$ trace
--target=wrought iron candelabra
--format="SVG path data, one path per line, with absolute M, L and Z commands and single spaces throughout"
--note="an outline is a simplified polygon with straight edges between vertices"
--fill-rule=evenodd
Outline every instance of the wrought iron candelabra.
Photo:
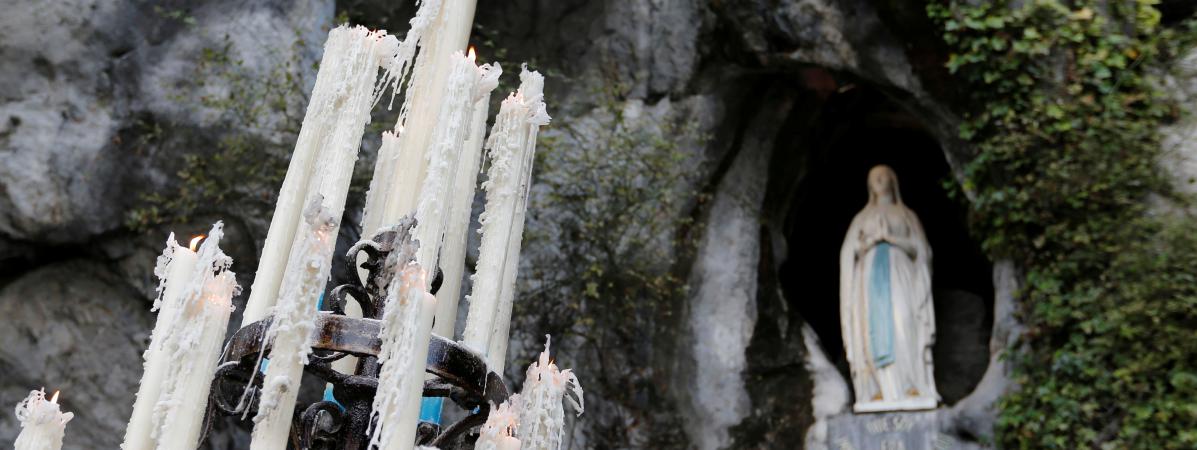
M 395 229 L 381 232 L 371 239 L 359 241 L 346 253 L 347 277 L 325 295 L 324 309 L 317 317 L 311 355 L 304 372 L 333 385 L 336 401 L 323 400 L 297 407 L 291 429 L 291 447 L 302 450 L 328 449 L 349 450 L 367 450 L 373 398 L 378 388 L 381 314 L 391 274 L 387 262 L 399 245 L 410 245 L 408 234 L 414 222 L 408 219 Z M 420 422 L 416 442 L 446 450 L 472 448 L 479 428 L 485 421 L 492 403 L 500 404 L 510 395 L 502 377 L 489 369 L 484 359 L 450 339 L 432 334 L 425 371 L 434 376 L 423 385 L 423 397 L 448 397 L 468 415 L 445 428 L 431 422 Z M 268 317 L 240 329 L 229 338 L 209 396 L 205 430 L 209 430 L 216 415 L 240 416 L 244 420 L 255 415 L 263 377 L 258 373 L 260 352 L 269 355 L 270 342 L 262 342 L 272 319 Z M 332 363 L 348 356 L 359 357 L 354 375 L 341 373 L 331 367 Z M 351 299 L 361 306 L 363 318 L 345 316 L 344 307 Z M 365 285 L 360 282 L 356 265 L 360 252 L 367 256 L 361 267 L 369 273 Z M 434 294 L 439 284 L 439 275 L 433 286 Z

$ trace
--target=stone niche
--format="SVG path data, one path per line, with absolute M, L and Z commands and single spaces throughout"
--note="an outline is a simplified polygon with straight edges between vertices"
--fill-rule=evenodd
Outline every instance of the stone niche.
M 850 404 L 853 397 L 841 335 L 839 311 L 839 250 L 850 222 L 867 201 L 866 176 L 872 166 L 885 163 L 897 172 L 903 201 L 919 216 L 932 249 L 932 278 L 937 338 L 933 351 L 936 384 L 942 398 L 940 410 L 912 413 L 851 414 L 849 406 L 815 427 L 826 433 L 824 443 L 831 448 L 891 448 L 895 449 L 966 448 L 974 444 L 942 431 L 950 428 L 941 412 L 970 394 L 982 379 L 990 360 L 989 341 L 994 318 L 993 266 L 980 250 L 979 239 L 969 233 L 963 194 L 950 194 L 953 173 L 939 144 L 926 130 L 920 120 L 879 91 L 864 85 L 848 85 L 827 96 L 803 124 L 793 124 L 778 141 L 773 167 L 770 179 L 783 181 L 770 187 L 771 210 L 776 211 L 773 238 L 782 242 L 777 259 L 778 283 L 793 319 L 807 322 L 819 340 L 816 347 L 840 376 Z

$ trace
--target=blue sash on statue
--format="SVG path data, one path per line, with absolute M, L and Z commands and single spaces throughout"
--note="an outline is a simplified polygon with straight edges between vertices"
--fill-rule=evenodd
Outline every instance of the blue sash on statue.
M 876 245 L 874 258 L 869 279 L 868 301 L 869 341 L 871 353 L 876 367 L 886 367 L 894 362 L 894 332 L 893 311 L 891 293 L 890 244 L 883 242 Z

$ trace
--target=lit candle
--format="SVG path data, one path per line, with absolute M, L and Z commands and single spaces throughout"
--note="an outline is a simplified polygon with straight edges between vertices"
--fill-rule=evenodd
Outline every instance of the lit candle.
M 521 74 L 520 93 L 527 109 L 521 135 L 513 134 L 501 134 L 497 139 L 505 142 L 495 144 L 511 148 L 518 154 L 523 155 L 520 164 L 516 204 L 512 214 L 510 234 L 499 290 L 496 294 L 497 302 L 494 322 L 488 342 L 487 361 L 492 370 L 502 374 L 505 366 L 507 348 L 510 336 L 510 326 L 522 238 L 537 135 L 540 126 L 547 124 L 549 120 L 543 101 L 543 77 L 537 72 L 524 69 Z
M 460 52 L 445 56 L 451 60 L 452 70 L 447 81 L 443 86 L 445 90 L 436 129 L 432 134 L 427 153 L 427 165 L 428 175 L 423 182 L 415 215 L 416 221 L 414 237 L 419 244 L 415 260 L 417 264 L 433 272 L 437 265 L 446 224 L 449 200 L 458 162 L 464 144 L 468 137 L 469 126 L 472 119 L 471 109 L 475 103 L 475 90 L 482 74 L 474 62 L 474 53 L 467 55 Z
M 390 62 L 401 46 L 384 31 L 372 32 L 363 27 L 341 26 L 330 31 L 316 83 L 304 122 L 313 121 L 315 130 L 323 136 L 306 195 L 304 214 L 285 262 L 281 286 L 273 303 L 273 317 L 264 339 L 272 345 L 252 435 L 251 450 L 285 450 L 303 368 L 311 351 L 310 342 L 315 326 L 316 309 L 331 270 L 331 261 L 354 166 L 375 95 L 374 86 L 379 66 Z
M 477 0 L 424 1 L 416 18 L 424 17 L 425 7 L 434 19 L 419 37 L 421 41 L 420 59 L 414 66 L 401 113 L 392 133 L 385 133 L 367 200 L 362 226 L 363 232 L 368 235 L 393 224 L 416 209 L 428 162 L 424 154 L 429 151 L 433 133 L 438 127 L 439 113 L 445 100 L 446 84 L 453 70 L 453 62 L 443 56 L 466 50 Z M 413 18 L 413 31 L 418 22 Z
M 311 351 L 310 342 L 314 332 L 318 301 L 329 275 L 338 222 L 320 203 L 320 197 L 315 197 L 306 212 L 304 225 L 300 230 L 298 245 L 289 259 L 283 291 L 263 340 L 263 346 L 268 342 L 272 345 L 269 363 L 265 372 L 251 443 L 251 450 L 284 450 L 287 446 L 290 428 L 304 366 Z
M 514 437 L 519 427 L 519 407 L 521 403 L 520 394 L 514 394 L 506 401 L 496 407 L 492 405 L 486 421 L 480 429 L 478 439 L 475 444 L 474 450 L 520 450 L 520 440 Z
M 519 418 L 521 438 L 527 448 L 536 450 L 561 448 L 564 425 L 564 409 L 563 400 L 568 400 L 579 416 L 584 412 L 583 393 L 577 378 L 571 370 L 560 371 L 549 357 L 550 344 L 547 340 L 545 349 L 540 355 L 538 361 L 531 364 L 527 371 L 527 376 L 521 394 Z
M 372 407 L 372 418 L 375 425 L 371 432 L 371 447 L 386 450 L 412 449 L 414 445 L 428 349 L 436 306 L 436 298 L 427 292 L 427 272 L 416 264 L 410 263 L 401 271 L 399 279 L 390 284 L 380 335 L 382 346 L 379 356 L 379 362 L 382 366 L 378 377 L 379 385 Z
M 452 190 L 448 199 L 447 223 L 439 263 L 443 276 L 439 291 L 436 293 L 437 303 L 433 332 L 444 337 L 453 338 L 465 264 L 465 256 L 471 215 L 485 135 L 491 93 L 497 85 L 502 71 L 498 63 L 479 66 L 479 79 L 474 91 L 474 103 L 472 107 L 472 114 L 467 131 L 468 137 L 461 150 L 454 176 Z M 444 399 L 440 397 L 426 399 L 422 404 L 421 418 L 439 424 Z M 474 50 L 471 46 L 470 53 L 472 61 Z
M 196 249 L 202 235 L 191 239 L 189 248 L 179 247 L 172 232 L 167 240 L 166 247 L 158 259 L 155 274 L 159 279 L 158 296 L 151 310 L 159 311 L 150 343 L 143 355 L 143 372 L 132 413 L 121 448 L 125 450 L 148 450 L 154 447 L 152 436 L 152 419 L 154 406 L 158 402 L 163 383 L 168 371 L 169 356 L 163 349 L 180 308 L 182 294 L 193 278 L 197 260 Z
M 16 415 L 21 427 L 21 431 L 14 444 L 15 450 L 61 450 L 66 425 L 73 417 L 73 413 L 60 411 L 60 406 L 57 402 L 59 393 L 55 392 L 51 399 L 46 400 L 44 390 L 36 390 L 31 392 L 16 408 Z
M 539 73 L 525 69 L 521 74 L 521 87 L 503 102 L 487 143 L 491 163 L 487 182 L 482 185 L 486 192 L 487 205 L 481 219 L 482 223 L 480 253 L 472 291 L 469 297 L 469 312 L 463 338 L 465 345 L 486 356 L 492 368 L 501 367 L 507 344 L 507 336 L 518 256 L 536 141 L 537 131 L 550 120 L 543 101 L 543 78 Z
M 398 50 L 399 43 L 384 31 L 372 32 L 363 27 L 340 26 L 330 31 L 313 90 L 264 245 L 257 272 L 243 315 L 242 326 L 261 320 L 277 301 L 300 226 L 303 212 L 313 195 L 323 195 L 329 208 L 339 217 L 349 185 L 348 181 L 374 101 L 374 85 L 380 64 L 387 64 Z
M 475 89 L 475 101 L 469 127 L 469 139 L 465 142 L 456 170 L 448 214 L 448 220 L 439 264 L 443 274 L 442 283 L 436 295 L 438 302 L 434 332 L 441 336 L 453 338 L 465 262 L 465 255 L 468 241 L 467 237 L 484 142 L 491 93 L 498 84 L 498 79 L 502 72 L 501 67 L 496 63 L 479 67 L 480 79 Z
M 223 223 L 217 222 L 197 252 L 196 268 L 190 285 L 183 293 L 173 326 L 163 347 L 168 369 L 153 416 L 154 438 L 158 450 L 193 450 L 198 446 L 210 388 L 223 347 L 225 334 L 232 309 L 232 298 L 239 290 L 234 273 L 229 270 L 233 261 L 218 247 L 223 234 Z

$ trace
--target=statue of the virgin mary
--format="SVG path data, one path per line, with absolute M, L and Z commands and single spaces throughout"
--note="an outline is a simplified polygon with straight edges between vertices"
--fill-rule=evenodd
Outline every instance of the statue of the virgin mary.
M 871 169 L 868 176 L 869 202 L 853 219 L 843 244 L 840 257 L 840 302 L 842 333 L 855 393 L 854 412 L 864 412 L 933 409 L 940 399 L 934 383 L 931 350 L 935 334 L 930 272 L 931 252 L 919 219 L 901 200 L 896 174 L 889 166 L 879 165 Z

